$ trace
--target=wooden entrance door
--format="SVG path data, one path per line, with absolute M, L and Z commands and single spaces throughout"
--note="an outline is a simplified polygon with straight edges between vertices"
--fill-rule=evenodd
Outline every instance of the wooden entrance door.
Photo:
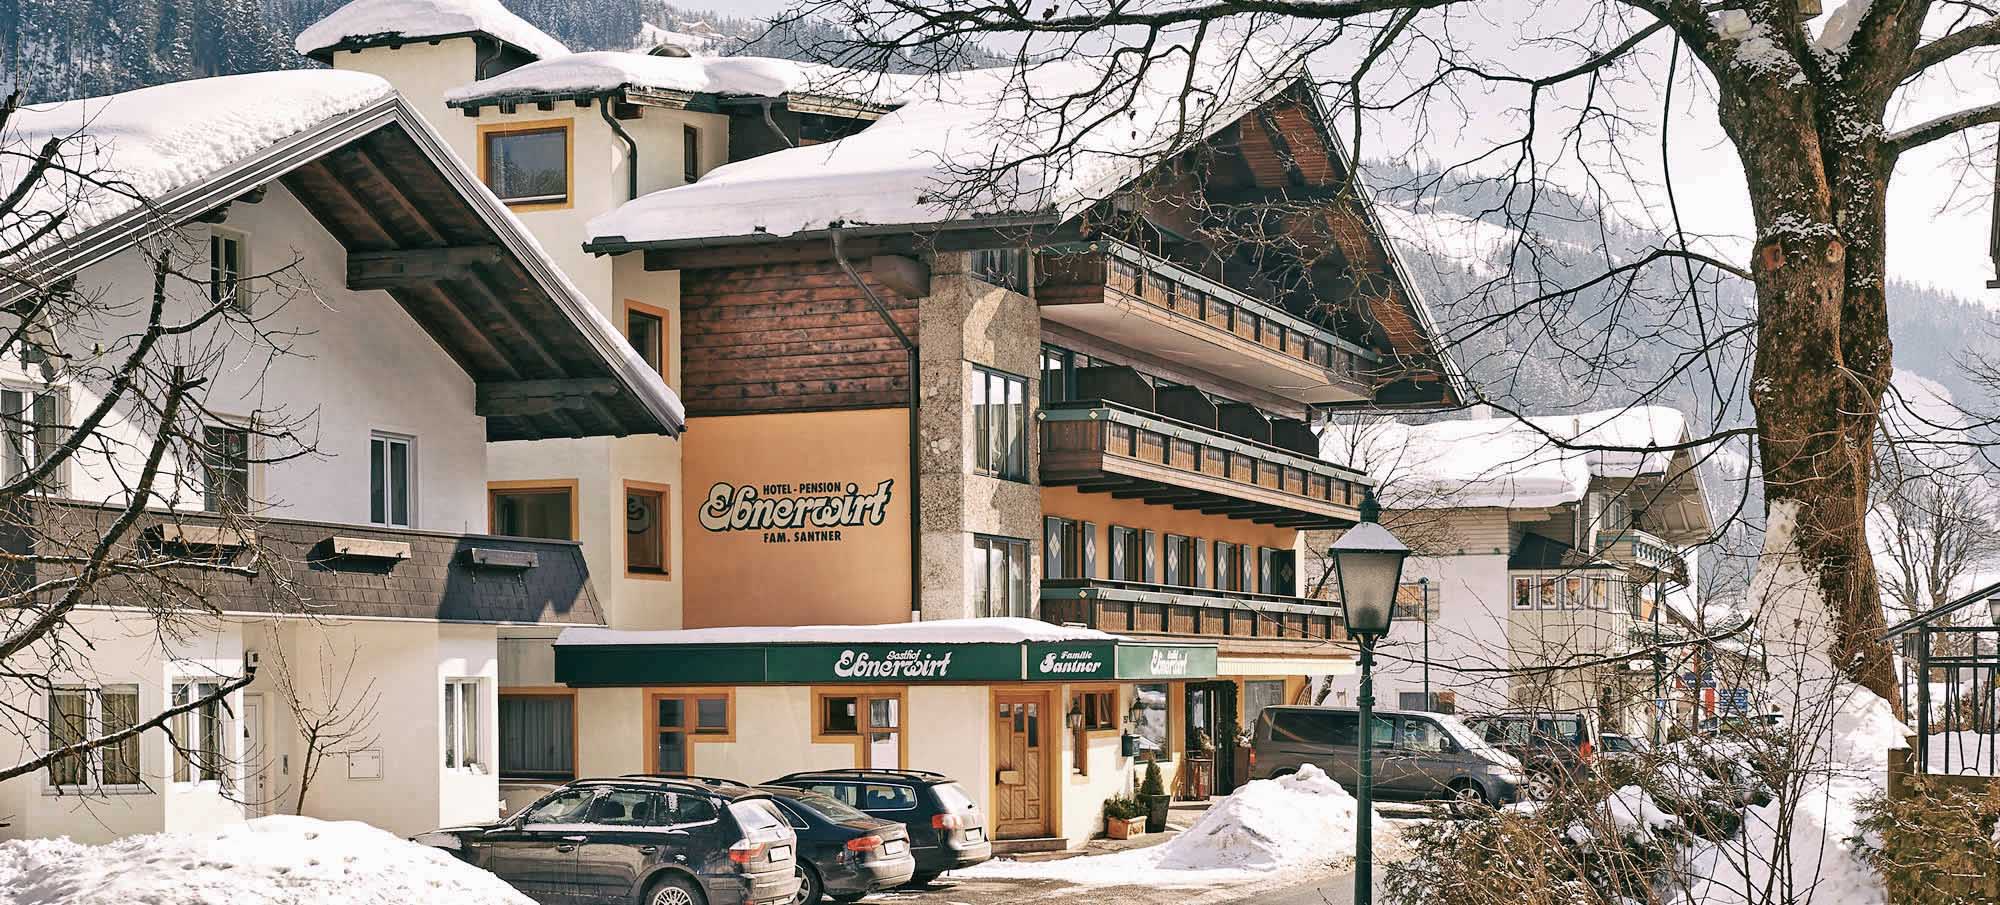
M 997 693 L 994 698 L 995 768 L 995 833 L 998 838 L 1030 838 L 1051 835 L 1047 766 L 1056 755 L 1048 750 L 1048 721 L 1057 718 L 1049 705 L 1046 691 L 1033 693 Z

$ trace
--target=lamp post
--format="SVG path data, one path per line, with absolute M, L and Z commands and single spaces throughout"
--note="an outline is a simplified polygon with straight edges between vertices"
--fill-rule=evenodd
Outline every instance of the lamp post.
M 1422 644 L 1423 656 L 1422 673 L 1423 709 L 1428 712 L 1435 712 L 1431 688 L 1430 672 L 1429 625 L 1429 606 L 1428 577 L 1420 577 L 1419 582 L 1421 592 Z
M 1395 615 L 1395 605 L 1402 568 L 1410 549 L 1379 523 L 1380 508 L 1370 489 L 1365 489 L 1357 524 L 1347 530 L 1327 552 L 1334 565 L 1346 627 L 1358 646 L 1361 677 L 1357 704 L 1359 710 L 1358 805 L 1355 852 L 1355 905 L 1372 905 L 1372 760 L 1373 654 L 1375 644 L 1390 631 Z

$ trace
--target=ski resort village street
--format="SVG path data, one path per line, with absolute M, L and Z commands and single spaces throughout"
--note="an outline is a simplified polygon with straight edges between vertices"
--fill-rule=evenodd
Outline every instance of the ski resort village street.
M 0 905 L 1377 905 L 1990 905 L 2000 897 L 2000 11 L 1964 0 L 729 0 L 7 0 L 0 27 Z

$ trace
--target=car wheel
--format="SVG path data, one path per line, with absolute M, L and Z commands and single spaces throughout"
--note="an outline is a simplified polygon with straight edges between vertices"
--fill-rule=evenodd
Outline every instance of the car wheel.
M 1453 784 L 1452 791 L 1454 800 L 1460 805 L 1470 805 L 1487 806 L 1491 804 L 1484 790 L 1480 784 L 1474 781 L 1466 779 L 1462 779 Z
M 692 882 L 680 876 L 669 874 L 657 879 L 648 888 L 641 900 L 642 905 L 706 905 L 705 896 Z
M 823 885 L 814 869 L 806 864 L 800 863 L 795 865 L 795 871 L 800 883 L 794 899 L 795 905 L 815 905 L 821 900 L 823 893 Z
M 1555 773 L 1547 769 L 1535 769 L 1530 772 L 1525 790 L 1529 798 L 1536 801 L 1547 801 L 1554 797 L 1557 787 L 1557 779 Z

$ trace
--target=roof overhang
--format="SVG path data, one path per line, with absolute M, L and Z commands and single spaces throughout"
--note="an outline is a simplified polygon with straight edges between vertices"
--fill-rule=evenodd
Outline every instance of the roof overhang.
M 398 32 L 346 37 L 338 43 L 315 49 L 304 55 L 316 61 L 331 65 L 336 54 L 343 51 L 358 51 L 379 47 L 395 49 L 414 44 L 436 45 L 446 40 L 457 39 L 486 40 L 538 60 L 543 57 L 533 51 L 496 37 L 486 31 L 463 31 L 432 35 L 414 36 Z
M 149 237 L 209 214 L 275 180 L 283 182 L 349 252 L 349 288 L 384 288 L 475 381 L 489 440 L 678 433 L 685 427 L 681 402 L 558 268 L 504 207 L 400 96 L 393 95 L 300 132 L 206 177 L 102 223 L 41 254 L 43 273 L 72 275 Z

